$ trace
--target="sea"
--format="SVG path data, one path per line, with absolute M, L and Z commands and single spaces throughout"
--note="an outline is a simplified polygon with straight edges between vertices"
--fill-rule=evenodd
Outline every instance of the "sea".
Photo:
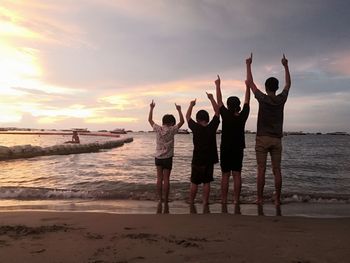
M 153 204 L 156 199 L 156 170 L 154 162 L 155 142 L 155 134 L 151 132 L 134 132 L 121 136 L 133 138 L 133 142 L 124 144 L 122 147 L 90 153 L 45 156 L 23 159 L 0 161 L 0 200 L 4 206 L 13 207 L 13 205 L 45 203 L 53 205 L 67 202 L 71 205 L 80 202 L 87 203 L 91 202 L 110 203 L 116 201 L 120 202 L 131 201 L 136 204 L 140 201 L 149 201 Z M 282 202 L 286 204 L 293 203 L 307 203 L 350 204 L 350 136 L 334 135 L 318 135 L 290 135 L 283 137 L 282 175 L 283 177 Z M 188 203 L 190 183 L 191 161 L 193 148 L 192 139 L 192 134 L 178 134 L 175 138 L 175 152 L 171 177 L 170 201 L 176 203 Z M 246 134 L 246 146 L 243 164 L 242 177 L 242 189 L 241 200 L 243 204 L 253 204 L 256 198 L 256 179 L 255 134 Z M 0 134 L 0 145 L 4 146 L 25 145 L 50 146 L 63 143 L 72 137 L 67 135 L 20 135 Z M 211 185 L 210 203 L 215 204 L 220 204 L 220 182 L 221 176 L 220 165 L 216 163 L 214 171 L 214 181 Z M 274 190 L 274 183 L 270 163 L 268 159 L 265 188 L 265 202 L 272 202 Z M 116 139 L 106 137 L 80 136 L 81 143 L 99 142 Z M 232 178 L 231 178 L 229 196 L 232 201 Z M 201 203 L 201 190 L 196 200 Z M 220 135 L 217 135 L 218 148 L 220 144 Z

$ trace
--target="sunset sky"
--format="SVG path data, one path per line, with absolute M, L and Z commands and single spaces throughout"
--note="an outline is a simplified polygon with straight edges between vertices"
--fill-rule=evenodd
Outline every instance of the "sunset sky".
M 283 52 L 288 56 L 293 85 L 285 109 L 285 130 L 318 132 L 343 131 L 350 132 L 350 1 L 342 0 L 276 1 L 264 0 L 176 0 L 128 0 L 124 1 L 96 0 L 0 0 L 0 127 L 63 128 L 88 128 L 92 130 L 122 128 L 137 130 L 149 130 L 148 118 L 149 104 L 153 98 L 156 103 L 154 119 L 159 123 L 163 114 L 172 113 L 178 118 L 174 103 L 180 104 L 185 115 L 190 100 L 197 98 L 195 111 L 203 107 L 212 113 L 205 91 L 214 92 L 214 81 L 218 73 L 221 77 L 224 101 L 229 96 L 235 95 L 244 100 L 245 58 L 254 52 L 253 71 L 255 81 L 261 88 L 267 77 L 276 76 L 283 88 L 284 76 L 281 60 Z M 246 129 L 256 130 L 257 103 L 252 95 L 251 110 Z

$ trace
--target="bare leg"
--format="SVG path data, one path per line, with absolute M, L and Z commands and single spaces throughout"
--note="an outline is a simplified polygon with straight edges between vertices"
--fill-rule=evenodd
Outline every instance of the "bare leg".
M 158 202 L 157 209 L 157 213 L 161 213 L 162 211 L 162 188 L 163 174 L 163 170 L 161 166 L 156 166 L 157 168 L 157 192 Z
M 163 176 L 163 170 L 161 166 L 156 166 L 157 168 L 157 189 L 158 201 L 161 203 L 163 199 L 162 198 L 162 192 Z
M 203 186 L 203 214 L 207 214 L 210 213 L 209 204 L 210 187 L 210 183 L 204 183 Z
M 227 204 L 227 199 L 229 184 L 229 180 L 230 172 L 224 172 L 222 173 L 221 184 L 221 192 L 222 200 L 222 204 Z
M 209 201 L 210 189 L 210 183 L 204 183 L 203 186 L 203 205 L 209 205 Z
M 195 201 L 196 196 L 198 189 L 198 185 L 191 183 L 190 196 L 190 204 L 193 205 Z
M 165 169 L 163 171 L 163 188 L 165 196 L 164 201 L 166 203 L 168 203 L 169 192 L 170 188 L 170 176 L 171 170 Z
M 265 173 L 266 167 L 264 167 L 258 166 L 257 177 L 257 201 L 256 201 L 258 205 L 261 205 L 263 202 L 263 194 L 265 182 Z
M 275 197 L 275 205 L 278 206 L 280 205 L 280 198 L 281 194 L 282 182 L 281 169 L 279 168 L 273 168 L 274 179 L 275 185 L 276 196 Z
M 235 204 L 239 204 L 240 200 L 241 186 L 242 182 L 241 181 L 241 172 L 235 171 L 232 172 L 234 184 L 234 190 L 233 195 L 234 193 L 233 202 Z
M 170 176 L 171 170 L 165 169 L 163 171 L 163 181 L 164 199 L 164 213 L 169 213 L 169 209 L 168 202 L 170 187 Z

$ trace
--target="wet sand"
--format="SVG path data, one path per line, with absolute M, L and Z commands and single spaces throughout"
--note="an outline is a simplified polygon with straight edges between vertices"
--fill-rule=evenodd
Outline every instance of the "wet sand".
M 33 211 L 17 212 L 0 212 L 0 262 L 168 262 L 317 262 L 347 262 L 350 257 L 350 218 L 315 218 L 276 216 L 247 216 L 228 214 L 147 214 L 131 214 L 127 215 L 103 213 L 75 212 L 37 212 Z

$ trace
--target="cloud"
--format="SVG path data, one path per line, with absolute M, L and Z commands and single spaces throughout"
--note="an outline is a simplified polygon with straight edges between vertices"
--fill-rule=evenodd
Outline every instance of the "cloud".
M 214 92 L 213 82 L 217 74 L 222 75 L 224 99 L 231 95 L 244 96 L 245 58 L 254 51 L 253 72 L 255 82 L 263 89 L 264 80 L 271 75 L 277 77 L 283 87 L 284 72 L 280 61 L 283 52 L 289 58 L 292 77 L 292 86 L 290 97 L 295 107 L 287 108 L 286 114 L 292 117 L 292 127 L 305 127 L 308 119 L 321 119 L 322 111 L 314 110 L 327 97 L 336 98 L 333 114 L 347 120 L 343 113 L 350 109 L 348 105 L 350 65 L 348 46 L 350 39 L 347 26 L 350 22 L 348 12 L 350 5 L 349 1 L 301 1 L 253 0 L 241 1 L 219 0 L 190 1 L 182 0 L 176 1 L 148 0 L 136 1 L 78 0 L 16 1 L 2 0 L 0 10 L 0 71 L 0 92 L 2 109 L 18 123 L 23 123 L 20 116 L 34 116 L 33 125 L 70 125 L 75 123 L 95 127 L 120 123 L 136 128 L 147 127 L 148 105 L 153 98 L 157 104 L 155 118 L 159 119 L 166 112 L 175 112 L 173 103 L 178 102 L 186 108 L 190 99 L 198 98 L 198 106 L 211 110 L 204 91 Z M 255 128 L 257 107 L 252 98 L 252 110 L 248 125 Z M 332 125 L 347 123 L 339 118 L 327 118 Z M 11 118 L 4 117 L 2 123 L 8 122 Z M 308 123 L 312 126 L 323 125 L 312 123 Z

